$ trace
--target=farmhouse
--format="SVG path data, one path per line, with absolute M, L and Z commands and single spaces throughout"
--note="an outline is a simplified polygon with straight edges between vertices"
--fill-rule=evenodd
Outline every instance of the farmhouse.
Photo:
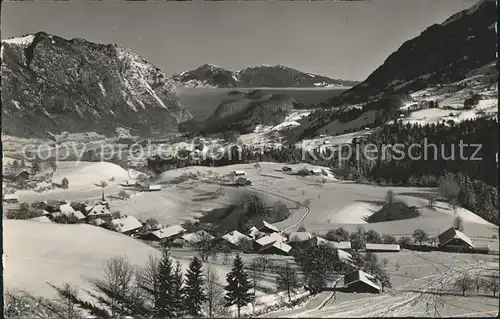
M 284 255 L 288 255 L 292 247 L 285 243 L 281 241 L 275 241 L 273 242 L 263 246 L 259 249 L 259 253 L 264 254 Z
M 438 235 L 439 247 L 466 248 L 474 249 L 474 246 L 471 240 L 464 234 L 464 233 L 453 227 Z
M 156 241 L 169 240 L 173 240 L 181 236 L 186 230 L 182 226 L 178 225 L 174 225 L 169 227 L 168 227 L 157 230 L 151 231 L 139 237 L 144 240 Z
M 96 218 L 106 219 L 110 219 L 111 217 L 111 213 L 109 209 L 106 205 L 98 204 L 95 205 L 87 208 L 87 218 L 90 220 Z
M 142 227 L 142 225 L 135 217 L 131 216 L 121 216 L 123 217 L 111 220 L 111 228 L 116 231 L 123 234 L 127 235 L 131 235 L 132 234 L 137 230 Z
M 19 203 L 19 196 L 15 194 L 5 194 L 3 198 L 3 202 L 8 203 Z
M 286 240 L 287 239 L 280 234 L 278 233 L 274 233 L 269 235 L 268 235 L 259 239 L 255 241 L 256 245 L 260 248 L 264 246 L 268 245 L 274 242 L 285 242 Z
M 251 240 L 251 238 L 247 236 L 236 230 L 233 231 L 222 236 L 222 238 L 225 242 L 229 243 L 229 245 L 234 247 L 238 247 L 242 240 L 252 241 Z
M 348 290 L 352 292 L 363 293 L 380 293 L 381 289 L 378 284 L 375 283 L 373 276 L 360 270 L 358 270 L 344 277 L 344 285 Z
M 263 220 L 258 220 L 254 225 L 255 229 L 256 228 L 262 233 L 268 234 L 275 233 L 279 232 L 279 229 L 275 226 L 274 226 L 267 222 Z
M 365 248 L 366 251 L 375 252 L 399 252 L 400 250 L 400 246 L 397 244 L 378 244 L 366 243 Z
M 235 170 L 231 173 L 235 176 L 243 176 L 245 175 L 245 171 L 241 170 Z

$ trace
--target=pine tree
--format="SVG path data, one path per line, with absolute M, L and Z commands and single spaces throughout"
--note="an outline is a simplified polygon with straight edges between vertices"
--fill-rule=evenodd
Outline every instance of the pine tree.
M 176 267 L 173 274 L 173 279 L 171 287 L 172 305 L 171 303 L 174 317 L 183 317 L 185 307 L 184 306 L 183 280 L 183 277 L 181 265 L 178 261 Z
M 225 297 L 226 301 L 226 307 L 236 305 L 238 312 L 238 318 L 240 317 L 240 313 L 241 307 L 245 306 L 252 301 L 254 296 L 249 292 L 252 286 L 247 274 L 244 270 L 244 266 L 240 256 L 237 253 L 233 265 L 232 270 L 227 274 L 226 279 L 228 285 L 224 288 L 227 292 Z
M 204 281 L 202 269 L 202 264 L 200 260 L 195 256 L 191 261 L 186 276 L 186 284 L 184 289 L 185 301 L 185 308 L 188 314 L 194 317 L 196 317 L 200 315 L 202 303 L 208 299 L 203 289 Z
M 167 318 L 173 317 L 172 296 L 172 285 L 174 281 L 174 277 L 173 273 L 172 264 L 168 250 L 164 249 L 162 258 L 158 264 L 157 283 L 158 287 L 156 288 L 158 295 L 155 301 L 155 307 L 158 317 Z

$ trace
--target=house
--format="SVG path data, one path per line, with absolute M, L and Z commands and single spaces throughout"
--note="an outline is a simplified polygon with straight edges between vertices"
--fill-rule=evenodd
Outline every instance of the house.
M 379 285 L 375 281 L 373 276 L 361 270 L 358 270 L 344 277 L 344 285 L 349 291 L 359 293 L 380 293 L 381 289 Z
M 77 217 L 77 222 L 82 224 L 85 220 L 85 215 L 79 211 L 74 210 L 74 209 L 70 204 L 64 203 L 59 206 L 59 211 L 52 214 L 54 217 L 61 216 L 63 215 L 68 217 L 73 216 Z
M 291 172 L 292 170 L 292 168 L 285 166 L 282 168 L 282 171 L 287 172 Z
M 182 236 L 182 239 L 186 242 L 192 245 L 196 244 L 204 240 L 212 241 L 215 237 L 210 234 L 204 230 L 199 230 L 199 231 L 192 233 L 186 234 Z
M 400 250 L 400 246 L 397 244 L 380 244 L 366 243 L 365 247 L 365 251 L 376 252 L 399 252 Z
M 126 215 L 119 218 L 111 220 L 111 229 L 115 230 L 115 231 L 126 235 L 130 235 L 132 234 L 143 226 L 135 217 L 131 216 L 126 216 Z
M 244 177 L 238 177 L 240 178 L 236 179 L 235 184 L 239 186 L 248 186 L 252 184 L 252 182 L 248 179 Z
M 111 218 L 111 212 L 108 207 L 109 206 L 101 204 L 97 204 L 93 206 L 89 207 L 86 208 L 87 212 L 87 219 L 90 220 L 97 218 L 100 218 L 104 220 L 110 220 Z
M 279 232 L 279 229 L 275 226 L 274 226 L 267 222 L 263 220 L 259 220 L 254 224 L 254 228 L 255 227 L 262 233 L 268 234 L 275 233 Z
M 144 240 L 156 241 L 169 240 L 173 240 L 179 237 L 184 233 L 186 232 L 186 229 L 179 225 L 174 225 L 169 227 L 163 228 L 157 230 L 151 231 L 139 237 Z
M 3 197 L 3 202 L 8 203 L 19 203 L 19 196 L 15 194 L 5 194 Z
M 466 235 L 456 228 L 453 227 L 438 235 L 439 247 L 467 248 L 472 249 L 475 247 L 472 242 Z
M 235 170 L 231 173 L 235 176 L 241 176 L 245 175 L 245 171 L 241 170 Z
M 290 251 L 292 248 L 291 246 L 281 241 L 275 241 L 263 246 L 259 249 L 259 253 L 264 254 L 284 255 L 288 255 Z
M 248 234 L 248 236 L 253 239 L 257 239 L 263 236 L 262 232 L 261 232 L 254 226 L 253 226 L 249 229 Z
M 238 247 L 242 240 L 245 240 L 251 242 L 252 239 L 249 237 L 236 230 L 233 231 L 222 236 L 222 239 L 228 243 L 229 243 L 229 245 L 234 247 Z
M 286 242 L 286 238 L 279 233 L 272 233 L 272 234 L 262 237 L 255 241 L 255 243 L 259 248 L 270 244 L 274 242 Z

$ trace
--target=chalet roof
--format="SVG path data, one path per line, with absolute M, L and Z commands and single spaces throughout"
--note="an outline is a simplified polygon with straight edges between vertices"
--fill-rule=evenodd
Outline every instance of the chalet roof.
M 86 210 L 88 210 L 88 216 L 89 216 L 110 215 L 111 213 L 108 208 L 104 205 L 100 204 L 95 204 L 97 205 L 92 206 Z
M 234 245 L 238 245 L 241 240 L 251 240 L 251 238 L 247 236 L 236 230 L 233 231 L 222 236 L 223 239 L 229 242 Z
M 111 223 L 114 230 L 118 232 L 122 233 L 134 230 L 139 228 L 143 226 L 142 225 L 135 217 L 131 216 L 123 216 L 123 217 L 111 220 Z
M 445 245 L 454 239 L 458 239 L 464 242 L 468 245 L 473 248 L 474 246 L 471 240 L 463 233 L 457 229 L 456 230 L 453 226 L 451 228 L 442 233 L 438 236 L 439 244 L 441 246 Z
M 339 249 L 336 249 L 337 253 L 340 260 L 344 262 L 351 262 L 352 260 L 352 255 L 349 253 L 343 250 Z
M 400 251 L 400 246 L 397 244 L 380 244 L 366 243 L 365 248 L 367 250 L 385 250 L 396 251 Z
M 205 238 L 210 239 L 208 240 L 213 240 L 215 237 L 203 230 L 200 230 L 196 232 L 183 235 L 182 238 L 186 241 L 192 244 L 198 243 L 199 242 Z
M 153 235 L 159 239 L 162 239 L 169 238 L 176 235 L 180 234 L 186 231 L 182 226 L 178 225 L 175 225 L 157 230 L 156 230 L 149 233 Z
M 259 220 L 254 224 L 254 228 L 255 227 L 260 230 L 260 229 L 265 228 L 269 229 L 275 232 L 279 232 L 279 229 L 275 226 L 263 220 Z
M 351 285 L 357 282 L 362 282 L 378 290 L 382 290 L 381 289 L 374 281 L 374 277 L 371 275 L 361 270 L 357 270 L 344 278 L 344 285 L 347 286 Z
M 262 246 L 268 245 L 274 242 L 283 242 L 286 240 L 281 234 L 277 233 L 273 233 L 271 234 L 263 237 L 257 240 L 256 239 L 256 243 Z
M 289 253 L 292 248 L 292 247 L 285 243 L 283 242 L 275 241 L 261 247 L 259 250 L 260 252 L 263 251 L 273 248 L 279 249 L 285 253 Z
M 292 232 L 289 236 L 289 242 L 301 242 L 306 241 L 312 239 L 312 235 L 308 232 Z
M 65 215 L 68 215 L 75 212 L 74 208 L 69 204 L 66 203 L 59 206 L 59 208 L 60 212 Z

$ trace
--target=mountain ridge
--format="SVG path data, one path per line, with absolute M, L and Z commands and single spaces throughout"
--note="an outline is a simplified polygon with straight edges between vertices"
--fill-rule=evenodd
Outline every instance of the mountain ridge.
M 282 64 L 272 65 L 267 65 L 249 66 L 239 70 L 235 71 L 227 69 L 211 64 L 203 64 L 195 69 L 186 71 L 179 73 L 175 73 L 172 77 L 177 84 L 186 87 L 234 88 L 257 88 L 261 87 L 280 88 L 290 87 L 319 88 L 337 88 L 350 87 L 360 82 L 355 81 L 336 79 L 332 79 L 328 77 L 310 73 L 306 73 Z
M 175 85 L 161 70 L 130 50 L 113 44 L 99 44 L 78 38 L 68 40 L 45 32 L 39 32 L 1 41 L 2 71 L 2 130 L 4 134 L 22 136 L 45 135 L 47 131 L 59 132 L 64 131 L 94 131 L 108 134 L 121 126 L 130 127 L 144 134 L 151 134 L 158 130 L 177 131 L 179 123 L 192 119 L 191 114 L 180 104 Z

